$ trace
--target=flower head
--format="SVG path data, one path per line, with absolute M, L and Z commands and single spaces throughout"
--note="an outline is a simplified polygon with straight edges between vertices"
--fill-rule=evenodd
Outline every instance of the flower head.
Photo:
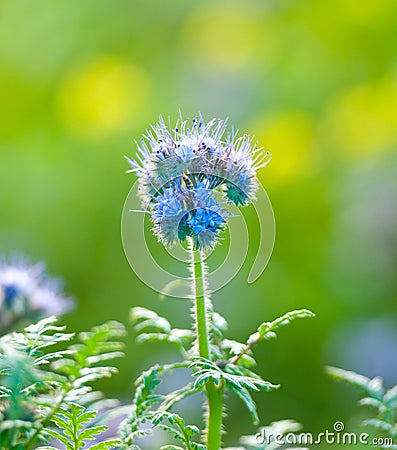
M 166 125 L 161 116 L 157 124 L 147 131 L 140 144 L 137 143 L 138 151 L 137 160 L 132 160 L 127 158 L 131 166 L 130 172 L 135 172 L 139 180 L 139 193 L 144 210 L 150 213 L 154 224 L 154 232 L 165 245 L 169 246 L 179 241 L 183 242 L 188 237 L 192 237 L 196 249 L 208 250 L 214 246 L 230 215 L 224 207 L 228 202 L 243 206 L 253 202 L 258 185 L 256 171 L 270 162 L 271 156 L 255 146 L 252 138 L 246 135 L 238 137 L 234 130 L 227 131 L 226 120 L 214 119 L 205 124 L 201 116 L 193 119 L 190 127 L 187 120 L 180 118 L 175 128 Z
M 73 301 L 67 298 L 62 295 L 60 281 L 45 276 L 45 266 L 42 264 L 36 264 L 32 265 L 22 258 L 16 258 L 9 260 L 0 260 L 0 327 L 7 327 L 9 323 L 13 322 L 26 318 L 35 319 L 53 314 L 60 315 L 73 307 Z

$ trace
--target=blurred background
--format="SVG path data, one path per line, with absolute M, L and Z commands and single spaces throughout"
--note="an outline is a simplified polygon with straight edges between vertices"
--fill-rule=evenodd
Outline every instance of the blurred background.
M 361 421 L 354 391 L 330 381 L 322 371 L 325 363 L 358 371 L 368 376 L 382 375 L 387 386 L 397 383 L 397 151 L 397 3 L 393 0 L 331 0 L 327 2 L 297 0 L 185 1 L 94 0 L 58 2 L 47 0 L 0 0 L 0 253 L 20 250 L 34 260 L 46 260 L 50 273 L 62 275 L 68 292 L 78 299 L 77 309 L 64 320 L 77 331 L 112 318 L 126 322 L 130 306 L 147 306 L 169 316 L 177 327 L 189 325 L 189 304 L 177 299 L 161 300 L 133 274 L 122 251 L 120 221 L 124 201 L 135 178 L 124 173 L 128 168 L 123 155 L 135 155 L 134 140 L 161 114 L 177 119 L 179 107 L 187 118 L 201 110 L 205 118 L 228 116 L 231 123 L 256 136 L 260 144 L 273 154 L 273 162 L 259 173 L 275 210 L 277 234 L 273 255 L 262 277 L 252 285 L 247 284 L 248 267 L 214 297 L 215 307 L 230 321 L 230 338 L 245 339 L 262 320 L 269 320 L 294 308 L 308 307 L 318 314 L 315 320 L 299 321 L 280 331 L 278 339 L 264 344 L 255 352 L 264 378 L 282 385 L 278 392 L 257 396 L 262 423 L 291 417 L 302 423 L 306 431 L 322 431 L 341 419 L 350 431 Z M 127 340 L 127 358 L 119 363 L 121 373 L 102 386 L 110 394 L 128 401 L 132 394 L 132 382 L 141 370 L 158 361 L 168 361 L 176 356 L 166 346 L 136 346 L 132 330 Z M 226 423 L 229 433 L 224 442 L 230 445 L 241 435 L 256 431 L 238 400 L 230 398 Z M 192 421 L 200 421 L 199 402 L 191 413 Z

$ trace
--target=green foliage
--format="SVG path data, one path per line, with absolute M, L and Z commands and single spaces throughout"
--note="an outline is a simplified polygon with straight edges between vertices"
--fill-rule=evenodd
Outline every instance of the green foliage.
M 37 443 L 46 443 L 51 434 L 50 428 L 51 422 L 60 423 L 57 414 L 61 411 L 69 411 L 70 402 L 97 409 L 115 405 L 114 401 L 105 400 L 102 393 L 92 389 L 92 382 L 111 375 L 117 371 L 114 367 L 107 365 L 107 360 L 121 355 L 122 344 L 118 341 L 124 334 L 124 326 L 115 322 L 108 322 L 85 333 L 80 333 L 73 343 L 74 334 L 64 332 L 65 328 L 57 325 L 56 317 L 50 317 L 26 328 L 22 333 L 13 333 L 0 338 L 0 438 L 1 448 L 12 450 L 34 448 Z
M 263 322 L 258 328 L 257 332 L 251 335 L 245 343 L 239 342 L 225 338 L 224 334 L 227 329 L 227 322 L 220 314 L 213 315 L 213 327 L 212 332 L 213 336 L 212 353 L 216 355 L 218 360 L 215 367 L 221 368 L 226 375 L 212 372 L 215 381 L 220 375 L 225 381 L 226 387 L 240 398 L 248 410 L 250 414 L 254 424 L 259 424 L 259 419 L 254 400 L 252 399 L 250 391 L 255 390 L 260 390 L 264 391 L 277 389 L 279 386 L 263 380 L 259 375 L 251 370 L 257 364 L 252 354 L 252 350 L 260 341 L 276 337 L 276 332 L 280 327 L 289 324 L 293 319 L 315 317 L 311 311 L 303 309 L 290 312 L 270 322 Z M 215 370 L 213 365 L 211 370 Z
M 291 311 L 276 319 L 271 322 L 264 322 L 259 326 L 258 331 L 259 334 L 262 339 L 266 339 L 275 337 L 275 331 L 281 327 L 289 324 L 293 320 L 300 318 L 308 318 L 313 317 L 316 315 L 309 310 L 305 309 L 300 309 L 302 310 L 297 310 Z
M 143 307 L 136 307 L 131 310 L 130 317 L 134 325 L 134 329 L 138 334 L 137 341 L 138 343 L 149 342 L 167 342 L 175 345 L 182 355 L 183 357 L 187 357 L 188 349 L 191 345 L 194 338 L 194 334 L 191 330 L 172 328 L 168 320 L 160 316 L 156 313 Z
M 263 340 L 272 339 L 276 337 L 276 331 L 281 327 L 289 324 L 293 320 L 300 318 L 308 318 L 316 316 L 311 311 L 304 309 L 299 310 L 295 310 L 287 313 L 271 322 L 264 322 L 258 327 L 257 332 L 253 333 L 248 339 L 244 348 L 239 351 L 239 347 L 235 345 L 232 347 L 231 351 L 236 353 L 236 356 L 233 361 L 236 363 L 242 358 L 256 345 Z
M 175 365 L 162 366 L 156 365 L 147 371 L 143 372 L 136 382 L 136 389 L 133 401 L 132 409 L 129 417 L 122 424 L 120 428 L 120 432 L 125 448 L 132 449 L 140 449 L 140 447 L 135 443 L 136 439 L 150 434 L 150 429 L 144 429 L 140 427 L 150 421 L 153 427 L 157 426 L 164 431 L 170 434 L 172 438 L 183 443 L 185 447 L 180 447 L 173 445 L 169 445 L 162 448 L 166 449 L 177 449 L 184 448 L 187 450 L 198 450 L 205 449 L 205 447 L 193 441 L 193 435 L 199 433 L 199 429 L 191 425 L 186 425 L 182 418 L 178 414 L 170 412 L 171 407 L 178 401 L 195 392 L 195 390 L 190 388 L 184 393 L 180 391 L 174 392 L 169 395 L 162 395 L 154 392 L 156 388 L 160 383 L 159 375 L 164 372 L 187 366 L 184 364 L 173 364 Z M 160 407 L 154 408 L 161 402 Z M 163 423 L 167 420 L 168 424 Z
M 120 440 L 108 440 L 100 442 L 89 447 L 86 447 L 86 443 L 107 430 L 107 425 L 95 425 L 90 424 L 96 417 L 97 411 L 86 411 L 85 407 L 74 403 L 70 403 L 68 408 L 63 407 L 59 408 L 58 413 L 53 416 L 51 420 L 60 431 L 54 430 L 49 430 L 49 434 L 66 447 L 66 450 L 78 450 L 83 447 L 92 450 L 104 450 L 111 449 L 120 444 Z M 42 450 L 57 450 L 54 447 L 47 446 L 39 448 Z
M 359 402 L 360 405 L 367 405 L 375 409 L 377 413 L 376 417 L 367 419 L 362 423 L 366 426 L 370 426 L 384 433 L 389 437 L 393 439 L 393 443 L 397 441 L 397 385 L 388 390 L 384 388 L 382 378 L 376 377 L 372 379 L 354 372 L 332 367 L 327 367 L 326 370 L 329 375 L 336 380 L 343 381 L 356 388 L 363 396 Z M 397 449 L 396 445 L 386 447 Z
M 247 408 L 250 413 L 254 423 L 258 425 L 259 421 L 255 403 L 250 395 L 250 391 L 266 391 L 278 389 L 279 386 L 266 381 L 262 380 L 260 376 L 248 370 L 237 367 L 231 364 L 226 364 L 223 369 L 210 361 L 199 357 L 194 359 L 190 366 L 191 368 L 196 369 L 193 374 L 195 378 L 194 388 L 199 389 L 211 380 L 218 387 L 224 386 L 239 397 Z
M 175 439 L 181 442 L 185 445 L 187 450 L 205 450 L 205 446 L 201 444 L 191 441 L 192 436 L 199 433 L 200 431 L 198 427 L 190 425 L 186 425 L 183 419 L 179 415 L 175 413 L 171 413 L 167 411 L 159 411 L 153 418 L 152 423 L 154 426 L 158 426 L 169 433 L 173 435 L 174 439 Z M 175 448 L 178 449 L 182 447 L 167 445 L 162 447 L 163 450 Z M 164 424 L 165 419 L 172 425 L 176 425 L 176 427 L 172 428 Z
M 292 311 L 270 322 L 264 322 L 258 328 L 257 332 L 250 336 L 245 344 L 224 337 L 228 327 L 225 318 L 209 309 L 208 313 L 210 317 L 210 346 L 211 360 L 198 356 L 196 343 L 193 339 L 194 331 L 174 329 L 168 321 L 154 312 L 141 307 L 132 308 L 131 317 L 137 335 L 137 342 L 168 342 L 177 346 L 183 358 L 182 362 L 170 365 L 157 365 L 146 371 L 138 378 L 130 416 L 121 426 L 121 435 L 125 448 L 140 449 L 136 441 L 151 433 L 152 428 L 158 427 L 170 434 L 172 438 L 179 442 L 179 446 L 167 446 L 163 449 L 206 449 L 192 438 L 200 433 L 197 427 L 185 424 L 181 417 L 172 410 L 177 403 L 189 396 L 199 392 L 205 392 L 208 383 L 213 383 L 217 388 L 228 390 L 239 397 L 248 410 L 255 425 L 259 423 L 256 405 L 252 397 L 252 392 L 276 390 L 279 386 L 264 380 L 252 370 L 256 363 L 252 355 L 252 348 L 261 341 L 275 337 L 279 328 L 298 318 L 314 317 L 313 313 L 307 310 Z M 180 368 L 191 369 L 192 382 L 168 394 L 158 393 L 162 373 Z M 151 423 L 151 428 L 147 427 L 147 423 Z

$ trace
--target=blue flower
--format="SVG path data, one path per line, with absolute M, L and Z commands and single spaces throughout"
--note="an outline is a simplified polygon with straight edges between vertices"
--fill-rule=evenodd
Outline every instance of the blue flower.
M 151 207 L 150 212 L 154 226 L 154 233 L 164 245 L 169 246 L 179 241 L 184 242 L 188 237 L 192 237 L 197 248 L 201 248 L 200 242 L 199 238 L 203 231 L 209 231 L 213 232 L 213 239 L 206 238 L 206 248 L 212 248 L 216 241 L 217 232 L 223 229 L 228 215 L 227 211 L 222 209 L 214 196 L 216 194 L 202 183 L 200 183 L 195 187 L 182 189 L 181 186 L 172 188 L 168 188 L 164 190 L 164 194 L 157 197 L 156 202 Z
M 138 154 L 136 160 L 128 159 L 132 170 L 138 176 L 139 184 L 138 194 L 141 198 L 144 209 L 150 214 L 154 223 L 154 232 L 166 247 L 191 236 L 197 249 L 207 250 L 214 246 L 230 215 L 222 205 L 229 202 L 239 206 L 248 204 L 254 200 L 258 184 L 256 172 L 270 161 L 271 156 L 256 147 L 252 138 L 246 135 L 238 137 L 234 131 L 227 132 L 226 120 L 214 119 L 205 124 L 200 115 L 189 126 L 188 121 L 180 118 L 174 130 L 167 126 L 162 118 L 146 134 L 138 146 Z
M 194 245 L 195 249 L 206 248 L 210 248 L 214 246 L 216 242 L 217 232 L 223 229 L 226 220 L 218 213 L 207 208 L 198 208 L 189 213 L 186 218 L 184 218 L 189 230 L 189 236 L 193 236 Z
M 45 268 L 43 264 L 36 264 L 32 265 L 22 258 L 16 258 L 9 260 L 0 260 L 0 328 L 6 326 L 10 322 L 24 318 L 34 319 L 54 314 L 58 315 L 63 313 L 70 309 L 73 305 L 72 300 L 64 297 L 61 291 L 61 286 L 59 281 L 50 278 L 45 275 Z

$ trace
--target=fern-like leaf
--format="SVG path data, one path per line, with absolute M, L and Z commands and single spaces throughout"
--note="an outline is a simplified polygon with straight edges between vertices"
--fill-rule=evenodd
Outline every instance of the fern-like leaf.
M 48 430 L 49 434 L 65 446 L 67 450 L 78 450 L 86 447 L 86 443 L 93 440 L 109 428 L 105 425 L 95 426 L 91 424 L 97 414 L 95 411 L 88 411 L 82 406 L 74 403 L 70 403 L 68 408 L 60 408 L 57 413 L 51 420 L 56 426 L 58 430 Z M 109 449 L 121 443 L 119 440 L 109 440 L 100 442 L 89 447 L 92 450 Z
M 383 381 L 379 376 L 371 379 L 357 373 L 333 367 L 327 367 L 326 371 L 334 379 L 343 381 L 359 390 L 365 397 L 360 400 L 358 404 L 371 406 L 377 410 L 377 417 L 364 420 L 363 425 L 374 427 L 386 434 L 393 440 L 397 440 L 397 385 L 387 391 L 383 386 Z M 392 448 L 393 444 L 384 448 Z
M 78 343 L 65 347 L 74 337 L 74 333 L 64 333 L 64 327 L 57 326 L 55 317 L 49 317 L 26 328 L 24 332 L 7 335 L 0 339 L 0 382 L 2 386 L 0 393 L 0 408 L 3 412 L 4 418 L 0 424 L 0 441 L 9 450 L 16 450 L 22 448 L 31 448 L 36 444 L 46 442 L 50 422 L 61 409 L 66 409 L 71 402 L 82 404 L 98 403 L 103 397 L 102 393 L 92 391 L 91 382 L 98 379 L 112 375 L 117 370 L 105 363 L 111 358 L 122 355 L 119 339 L 124 333 L 124 327 L 116 322 L 110 322 L 95 328 L 87 333 L 80 333 Z M 60 349 L 54 351 L 50 347 L 55 345 Z
M 372 398 L 379 400 L 383 400 L 384 391 L 382 379 L 378 377 L 371 379 L 362 375 L 356 373 L 352 371 L 349 371 L 329 366 L 326 368 L 326 372 L 333 378 L 340 381 L 343 381 L 353 386 Z
M 176 346 L 184 358 L 187 358 L 188 351 L 194 338 L 192 330 L 172 328 L 168 320 L 152 311 L 142 307 L 136 307 L 131 309 L 130 318 L 134 326 L 135 331 L 138 333 L 137 340 L 138 343 L 149 342 L 166 342 Z

